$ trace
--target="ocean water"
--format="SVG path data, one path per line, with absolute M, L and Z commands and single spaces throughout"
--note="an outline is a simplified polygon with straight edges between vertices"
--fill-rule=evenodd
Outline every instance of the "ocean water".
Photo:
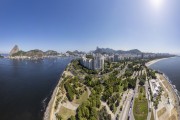
M 42 120 L 45 109 L 52 93 L 59 80 L 60 76 L 66 67 L 69 62 L 73 59 L 68 57 L 64 57 L 62 58 L 52 58 L 41 60 L 31 61 L 33 60 L 16 60 L 4 59 L 0 59 L 0 120 Z
M 150 68 L 155 69 L 153 70 L 158 70 L 164 73 L 169 79 L 172 83 L 172 84 L 176 86 L 177 90 L 180 91 L 180 57 L 172 57 L 174 58 L 170 58 L 162 60 L 150 66 Z

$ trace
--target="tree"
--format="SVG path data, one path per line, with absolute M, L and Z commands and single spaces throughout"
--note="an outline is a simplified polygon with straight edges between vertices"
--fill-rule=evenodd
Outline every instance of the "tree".
M 58 120 L 62 120 L 63 119 L 60 115 L 56 114 L 56 119 Z
M 67 92 L 66 94 L 68 99 L 70 100 L 68 101 L 72 101 L 74 98 L 74 96 L 75 92 L 74 94 L 75 90 L 71 85 L 71 84 L 67 82 L 67 83 L 64 84 L 64 86 Z
M 128 83 L 128 88 L 130 88 L 134 89 L 136 86 L 136 79 L 133 79 L 129 78 L 127 79 Z
M 143 86 L 145 84 L 145 80 L 141 79 L 139 82 L 139 85 Z
M 99 112 L 99 120 L 111 120 L 111 115 L 107 113 L 106 107 L 103 107 Z
M 75 116 L 71 116 L 68 120 L 76 120 Z

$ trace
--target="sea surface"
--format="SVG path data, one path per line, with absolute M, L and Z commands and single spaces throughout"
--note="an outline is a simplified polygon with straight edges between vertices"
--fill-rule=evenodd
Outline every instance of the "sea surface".
M 74 58 L 67 57 L 63 57 L 61 58 L 50 58 L 42 60 L 16 60 L 4 59 L 0 59 L 0 120 L 42 120 L 45 109 L 49 101 L 53 91 L 58 82 L 59 79 L 62 73 L 68 64 Z
M 176 86 L 177 90 L 180 91 L 180 57 L 172 57 L 174 58 L 170 58 L 159 61 L 156 63 L 150 66 L 150 68 L 155 69 L 153 70 L 158 70 L 164 73 L 169 79 L 172 83 L 172 84 Z

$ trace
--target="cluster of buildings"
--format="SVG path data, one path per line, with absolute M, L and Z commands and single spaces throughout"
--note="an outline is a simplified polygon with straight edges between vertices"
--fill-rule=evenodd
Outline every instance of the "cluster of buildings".
M 84 66 L 89 69 L 96 70 L 103 70 L 104 68 L 104 63 L 105 57 L 103 55 L 99 54 L 94 54 L 96 55 L 87 55 L 89 56 L 85 55 L 81 58 L 80 63 Z
M 117 62 L 123 60 L 128 60 L 139 59 L 143 59 L 154 58 L 161 57 L 170 56 L 167 54 L 161 54 L 147 53 L 142 53 L 140 54 L 114 54 L 110 55 L 106 54 L 105 55 L 104 54 L 105 60 L 112 62 Z
M 104 62 L 105 60 L 111 62 L 118 62 L 122 60 L 126 60 L 141 59 L 154 58 L 158 57 L 167 56 L 166 54 L 158 54 L 150 53 L 134 54 L 110 54 L 90 53 L 88 55 L 85 53 L 78 54 L 80 53 L 77 54 L 79 55 L 75 55 L 81 58 L 81 64 L 89 69 L 96 70 L 104 69 Z M 89 57 L 90 56 L 92 57 Z

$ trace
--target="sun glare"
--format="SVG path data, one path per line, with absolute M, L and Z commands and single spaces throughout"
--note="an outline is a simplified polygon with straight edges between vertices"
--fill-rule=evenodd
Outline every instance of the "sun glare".
M 164 0 L 150 0 L 153 7 L 157 9 L 160 9 L 162 7 L 163 3 Z

